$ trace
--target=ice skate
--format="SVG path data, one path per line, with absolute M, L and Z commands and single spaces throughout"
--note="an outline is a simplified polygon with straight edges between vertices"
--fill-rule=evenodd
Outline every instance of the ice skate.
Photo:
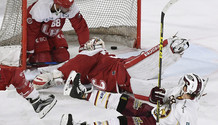
M 189 47 L 189 43 L 187 39 L 183 38 L 180 38 L 176 36 L 172 36 L 174 37 L 168 39 L 168 42 L 170 42 L 170 47 L 173 53 L 178 53 L 182 55 L 187 48 Z
M 75 72 L 73 72 L 71 73 L 72 77 L 70 76 L 65 85 L 64 90 L 64 95 L 69 95 L 74 98 L 82 99 L 86 98 L 86 94 L 91 92 L 93 88 L 87 89 L 83 84 L 82 86 L 80 78 L 81 76 L 78 72 L 75 76 Z M 70 87 L 70 83 L 72 82 L 72 87 Z M 72 80 L 73 78 L 73 82 Z
M 75 120 L 74 122 L 71 114 L 63 114 L 61 118 L 60 125 L 87 125 L 86 122 L 80 123 L 75 123 Z
M 41 118 L 41 119 L 45 117 L 49 111 L 53 108 L 57 101 L 54 95 L 50 95 L 45 99 L 41 99 L 39 96 L 37 99 L 33 100 L 29 98 L 27 99 L 32 105 L 36 113 L 38 113 L 40 118 Z

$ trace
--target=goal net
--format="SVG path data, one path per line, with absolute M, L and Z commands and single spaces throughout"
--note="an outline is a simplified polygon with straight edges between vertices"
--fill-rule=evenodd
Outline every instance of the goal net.
M 129 47 L 133 47 L 140 48 L 140 16 L 141 12 L 140 8 L 141 4 L 141 0 L 74 0 L 79 8 L 81 13 L 84 17 L 87 23 L 90 30 L 90 38 L 94 36 L 102 38 L 106 42 L 113 42 L 122 44 Z M 1 53 L 0 61 L 0 65 L 12 66 L 19 67 L 25 67 L 26 55 L 26 20 L 26 13 L 27 7 L 37 0 L 7 0 L 6 8 L 2 25 L 0 32 L 0 55 Z M 70 23 L 67 20 L 63 29 L 65 37 L 68 42 L 72 42 L 76 41 L 78 43 L 76 34 Z

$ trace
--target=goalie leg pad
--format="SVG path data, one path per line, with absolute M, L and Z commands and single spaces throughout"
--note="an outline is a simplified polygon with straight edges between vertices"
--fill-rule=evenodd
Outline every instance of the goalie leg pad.
M 158 58 L 159 56 L 159 44 L 148 51 L 146 52 L 144 52 L 134 59 L 131 60 L 125 64 L 125 66 L 127 69 L 127 71 L 131 77 L 132 78 L 142 79 L 145 80 L 155 78 L 158 76 L 159 68 L 158 66 L 159 62 Z M 181 55 L 179 54 L 173 54 L 171 50 L 167 40 L 166 40 L 162 43 L 164 44 L 163 51 L 163 71 L 168 67 L 178 61 L 181 57 Z

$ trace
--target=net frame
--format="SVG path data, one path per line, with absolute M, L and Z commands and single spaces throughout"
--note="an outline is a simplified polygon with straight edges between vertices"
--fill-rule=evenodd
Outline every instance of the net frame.
M 21 34 L 16 34 L 18 35 L 11 38 L 7 39 L 8 38 L 3 39 L 3 42 L 0 44 L 6 44 L 6 46 L 10 46 L 11 45 L 6 43 L 11 40 L 8 40 L 10 39 L 14 40 L 17 39 L 22 41 L 20 41 L 21 49 L 21 53 L 20 57 L 19 66 L 13 66 L 5 65 L 1 63 L 0 64 L 0 68 L 20 68 L 24 70 L 25 68 L 26 70 L 26 58 L 27 54 L 26 56 L 27 39 L 27 25 L 26 21 L 27 17 L 27 11 L 23 11 L 23 10 L 27 10 L 27 0 L 18 0 L 18 2 L 22 2 L 21 9 L 22 13 L 21 22 Z M 2 25 L 4 25 L 5 20 L 7 20 L 4 18 L 7 18 L 5 14 L 4 16 Z M 6 34 L 2 33 L 2 30 L 6 30 L 2 27 L 1 28 L 1 32 L 0 36 L 4 35 Z M 6 6 L 7 7 L 8 6 L 8 1 Z M 6 11 L 7 11 L 7 8 L 6 9 Z M 8 13 L 6 12 L 4 12 L 6 13 Z

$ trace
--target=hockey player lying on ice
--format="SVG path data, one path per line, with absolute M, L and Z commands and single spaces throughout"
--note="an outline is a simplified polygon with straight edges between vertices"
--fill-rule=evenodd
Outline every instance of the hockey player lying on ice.
M 65 80 L 69 77 L 69 78 L 73 78 L 69 74 L 76 74 L 74 72 L 80 73 L 82 75 L 81 78 L 82 84 L 91 84 L 99 90 L 110 92 L 122 92 L 126 91 L 132 93 L 140 95 L 144 95 L 144 93 L 139 90 L 140 83 L 136 80 L 141 79 L 146 82 L 147 79 L 156 78 L 158 75 L 159 54 L 158 49 L 159 51 L 159 45 L 152 48 L 146 52 L 144 51 L 137 56 L 133 56 L 126 59 L 118 58 L 114 55 L 108 53 L 104 48 L 104 42 L 98 38 L 94 38 L 85 44 L 84 50 L 75 57 L 71 59 L 66 63 L 53 72 L 39 75 L 34 79 L 34 84 L 39 85 L 45 85 L 49 82 L 61 77 Z M 187 40 L 174 36 L 174 37 L 167 39 L 163 41 L 163 70 L 165 69 L 179 60 L 184 52 L 185 48 L 189 45 Z
M 95 90 L 87 94 L 85 90 L 81 91 L 79 87 L 81 83 L 80 82 L 80 74 L 78 74 L 73 81 L 73 86 L 68 94 L 73 97 L 80 99 L 84 99 L 88 101 L 95 106 L 104 108 L 109 109 L 113 109 L 117 111 L 123 115 L 105 121 L 101 121 L 90 123 L 82 122 L 84 123 L 76 123 L 72 118 L 72 114 L 63 114 L 60 125 L 87 125 L 85 124 L 94 125 L 156 125 L 156 118 L 157 112 L 156 108 L 146 103 L 143 103 L 128 95 L 124 94 L 106 92 L 98 90 Z M 160 125 L 197 125 L 197 119 L 198 101 L 201 97 L 208 80 L 203 79 L 195 74 L 191 73 L 183 76 L 179 81 L 177 86 L 171 89 L 165 90 L 161 88 L 155 87 L 151 90 L 149 98 L 152 102 L 157 102 L 158 99 L 161 104 L 159 116 L 159 121 Z
M 42 118 L 51 110 L 56 103 L 57 101 L 54 95 L 50 95 L 46 98 L 45 99 L 41 99 L 39 94 L 37 90 L 33 87 L 32 83 L 26 80 L 24 74 L 23 70 L 19 69 L 11 68 L 0 68 L 0 91 L 3 91 L 7 89 L 5 88 L 12 84 L 16 89 L 17 93 L 24 97 L 24 98 L 30 102 L 34 109 L 36 113 L 39 113 L 39 117 Z

